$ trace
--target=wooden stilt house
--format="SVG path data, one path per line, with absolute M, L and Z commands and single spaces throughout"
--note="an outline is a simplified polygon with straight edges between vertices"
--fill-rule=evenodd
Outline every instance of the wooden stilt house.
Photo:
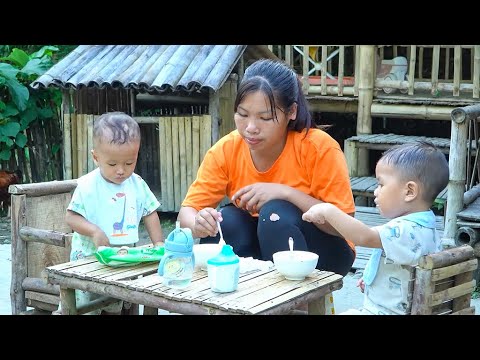
M 436 203 L 444 206 L 444 221 L 437 226 L 443 233 L 443 244 L 448 247 L 464 242 L 477 247 L 476 255 L 480 256 L 480 200 L 475 200 L 480 192 L 478 184 L 480 173 L 478 117 L 480 113 L 480 45 L 270 45 L 269 47 L 276 55 L 290 64 L 303 76 L 303 85 L 313 112 L 351 113 L 355 115 L 355 134 L 344 139 L 344 150 L 349 168 L 352 188 L 357 205 L 372 205 L 371 201 L 376 184 L 374 173 L 375 158 L 371 154 L 378 153 L 396 144 L 424 139 L 434 143 L 448 156 L 450 168 L 450 181 L 446 189 L 439 194 Z M 415 124 L 429 122 L 432 126 L 424 126 L 414 133 L 405 131 L 391 132 L 384 123 L 399 121 L 407 119 Z M 357 206 L 357 213 L 362 213 L 362 219 L 369 224 L 374 209 Z M 443 127 L 443 136 L 436 136 L 432 129 Z
M 234 129 L 233 106 L 239 78 L 250 61 L 262 58 L 277 58 L 266 46 L 226 45 L 81 45 L 31 84 L 34 88 L 49 87 L 61 87 L 63 94 L 62 110 L 64 149 L 64 169 L 65 179 L 74 179 L 94 169 L 94 164 L 90 155 L 93 125 L 96 117 L 106 112 L 123 111 L 134 117 L 140 125 L 142 134 L 142 143 L 136 170 L 148 183 L 161 202 L 161 211 L 178 211 L 180 204 L 196 174 L 199 164 L 208 148 L 221 137 Z

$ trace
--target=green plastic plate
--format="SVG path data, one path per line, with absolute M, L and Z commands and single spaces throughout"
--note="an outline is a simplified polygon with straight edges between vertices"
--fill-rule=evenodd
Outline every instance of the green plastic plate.
M 164 254 L 164 246 L 160 247 L 147 248 L 123 247 L 120 248 L 116 247 L 100 247 L 94 254 L 97 260 L 104 265 L 115 266 L 131 266 L 146 262 L 151 262 L 160 261 Z

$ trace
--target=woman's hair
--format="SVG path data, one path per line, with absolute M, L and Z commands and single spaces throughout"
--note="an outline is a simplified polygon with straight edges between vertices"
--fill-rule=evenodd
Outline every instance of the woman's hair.
M 234 105 L 234 111 L 237 111 L 237 107 L 247 95 L 259 91 L 263 92 L 268 98 L 270 102 L 273 115 L 276 120 L 276 115 L 275 108 L 279 108 L 282 112 L 287 113 L 291 110 L 293 104 L 297 103 L 297 115 L 295 119 L 288 124 L 288 128 L 300 132 L 304 129 L 315 128 L 316 126 L 312 119 L 309 111 L 307 102 L 303 93 L 300 80 L 295 72 L 285 63 L 268 59 L 263 59 L 255 62 L 247 68 L 238 90 Z
M 122 112 L 109 112 L 102 115 L 95 120 L 93 131 L 93 136 L 94 144 L 104 141 L 114 144 L 122 144 L 140 141 L 141 137 L 140 129 L 138 123 L 130 116 Z
M 386 164 L 395 168 L 403 179 L 407 180 L 418 181 L 421 185 L 423 192 L 422 198 L 426 201 L 433 203 L 438 194 L 448 185 L 449 177 L 449 167 L 448 162 L 444 154 L 435 146 L 428 142 L 420 141 L 395 146 L 387 150 L 382 156 L 380 160 Z

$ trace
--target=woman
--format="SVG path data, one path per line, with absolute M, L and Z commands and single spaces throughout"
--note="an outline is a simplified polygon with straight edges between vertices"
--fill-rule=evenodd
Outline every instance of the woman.
M 219 242 L 217 221 L 222 222 L 222 229 L 225 241 L 232 246 L 237 255 L 270 261 L 274 252 L 288 249 L 288 238 L 293 237 L 295 250 L 305 250 L 317 253 L 319 257 L 317 268 L 347 275 L 355 258 L 354 245 L 344 239 L 328 224 L 313 224 L 302 220 L 302 214 L 315 204 L 322 202 L 330 202 L 352 216 L 355 210 L 345 158 L 339 144 L 325 132 L 314 127 L 298 77 L 295 72 L 283 63 L 264 59 L 254 63 L 246 69 L 234 103 L 236 129 L 222 138 L 209 149 L 183 202 L 178 217 L 182 227 L 188 227 L 201 243 Z M 232 202 L 218 211 L 215 209 L 224 197 L 228 196 Z

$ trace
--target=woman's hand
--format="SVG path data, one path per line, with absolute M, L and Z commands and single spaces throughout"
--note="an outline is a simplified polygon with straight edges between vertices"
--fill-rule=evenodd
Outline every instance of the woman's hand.
M 213 208 L 208 207 L 201 210 L 195 215 L 195 219 L 194 224 L 192 231 L 195 237 L 203 238 L 209 236 L 213 237 L 217 235 L 218 231 L 217 225 L 217 221 L 223 221 L 223 219 L 220 212 Z
M 274 199 L 285 199 L 286 195 L 285 195 L 288 190 L 288 186 L 274 183 L 257 183 L 248 185 L 238 190 L 232 197 L 232 202 L 236 204 L 240 208 L 244 209 L 252 213 L 256 213 L 259 212 L 263 205 L 267 202 Z

